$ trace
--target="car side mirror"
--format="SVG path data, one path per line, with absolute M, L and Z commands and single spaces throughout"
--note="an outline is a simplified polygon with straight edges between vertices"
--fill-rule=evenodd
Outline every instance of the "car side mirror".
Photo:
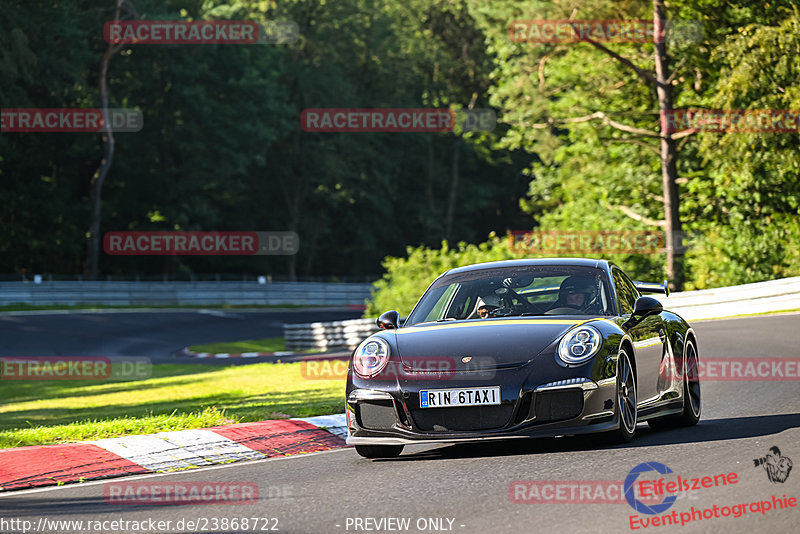
M 656 299 L 652 297 L 642 296 L 637 299 L 635 303 L 633 313 L 632 315 L 637 316 L 645 317 L 653 314 L 657 314 L 663 312 L 663 305 Z
M 650 315 L 661 313 L 663 310 L 663 306 L 659 301 L 654 298 L 646 296 L 642 296 L 635 301 L 634 308 L 630 319 L 622 326 L 629 327 L 634 325 L 646 317 Z
M 399 319 L 399 315 L 397 311 L 393 310 L 382 313 L 376 322 L 378 327 L 383 330 L 389 330 L 398 328 Z

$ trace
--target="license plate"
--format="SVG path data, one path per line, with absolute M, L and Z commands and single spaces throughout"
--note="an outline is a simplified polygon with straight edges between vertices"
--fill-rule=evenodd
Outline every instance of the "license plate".
M 495 387 L 431 390 L 426 390 L 420 391 L 420 408 L 449 407 L 471 406 L 482 405 L 499 405 L 501 402 L 500 391 L 500 386 Z

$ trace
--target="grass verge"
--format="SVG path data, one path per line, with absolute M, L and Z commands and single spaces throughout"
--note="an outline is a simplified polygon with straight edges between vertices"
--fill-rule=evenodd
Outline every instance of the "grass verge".
M 0 448 L 62 443 L 134 434 L 205 427 L 233 423 L 293 417 L 307 417 L 341 412 L 344 404 L 344 383 L 340 380 L 310 380 L 302 377 L 300 363 L 276 364 L 267 363 L 244 366 L 212 367 L 193 365 L 154 365 L 150 379 L 132 382 L 63 381 L 0 381 L 0 395 L 4 399 L 0 409 Z
M 265 339 L 248 340 L 236 342 L 222 342 L 193 345 L 189 347 L 189 350 L 199 353 L 205 352 L 212 353 L 227 353 L 262 352 L 268 352 L 285 351 L 285 338 L 263 338 Z

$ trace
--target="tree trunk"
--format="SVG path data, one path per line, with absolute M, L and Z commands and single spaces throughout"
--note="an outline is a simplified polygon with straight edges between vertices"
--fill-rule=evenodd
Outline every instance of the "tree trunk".
M 446 214 L 445 229 L 445 238 L 450 244 L 452 237 L 452 229 L 454 220 L 456 199 L 459 179 L 459 157 L 461 138 L 455 138 L 452 156 L 452 172 L 449 197 Z
M 117 49 L 113 43 L 109 43 L 101 61 L 99 80 L 99 89 L 103 118 L 103 132 L 102 137 L 104 154 L 99 167 L 93 176 L 91 182 L 92 187 L 91 196 L 91 217 L 88 256 L 87 260 L 88 268 L 88 279 L 95 280 L 99 278 L 99 260 L 102 187 L 113 161 L 115 143 L 108 110 L 107 75 L 110 59 L 116 53 Z M 114 0 L 115 8 L 113 20 L 119 20 L 121 8 L 124 0 Z
M 289 219 L 288 230 L 296 233 L 299 235 L 300 214 L 302 201 L 302 193 L 298 192 L 297 195 L 292 198 L 289 207 Z M 297 254 L 286 255 L 287 274 L 289 281 L 297 281 Z M 301 246 L 305 246 L 305 243 L 301 243 Z
M 426 208 L 427 216 L 424 221 L 425 227 L 425 235 L 427 240 L 435 242 L 442 237 L 435 227 L 434 222 L 437 218 L 435 216 L 437 210 L 435 206 L 433 185 L 434 181 L 434 160 L 433 139 L 429 136 L 427 148 L 428 155 L 427 164 L 427 178 L 425 181 L 424 192 L 427 209 Z
M 306 194 L 306 170 L 304 153 L 305 147 L 302 138 L 295 143 L 294 150 L 288 150 L 288 154 L 295 154 L 299 159 L 299 169 L 294 172 L 294 179 L 285 181 L 283 188 L 288 217 L 286 230 L 300 234 L 300 226 L 303 204 Z M 296 254 L 286 255 L 286 264 L 288 279 L 291 281 L 297 281 L 298 260 Z M 310 252 L 304 241 L 299 244 Z M 293 169 L 290 164 L 289 169 Z
M 679 192 L 676 180 L 678 177 L 676 144 L 665 125 L 666 113 L 671 112 L 673 108 L 671 86 L 668 81 L 670 74 L 664 27 L 666 22 L 664 0 L 653 0 L 654 12 L 654 23 L 657 30 L 654 38 L 655 44 L 655 53 L 656 87 L 660 114 L 662 125 L 660 129 L 660 153 L 664 199 L 665 225 L 665 242 L 667 257 L 667 276 L 674 291 L 681 291 L 684 285 L 683 252 L 679 246 L 682 227 L 679 212 Z

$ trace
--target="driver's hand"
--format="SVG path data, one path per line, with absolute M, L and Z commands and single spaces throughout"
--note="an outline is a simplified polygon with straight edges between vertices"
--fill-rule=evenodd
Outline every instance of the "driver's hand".
M 477 311 L 480 318 L 486 318 L 490 317 L 490 313 L 498 308 L 497 306 L 489 305 L 483 305 L 479 307 Z

